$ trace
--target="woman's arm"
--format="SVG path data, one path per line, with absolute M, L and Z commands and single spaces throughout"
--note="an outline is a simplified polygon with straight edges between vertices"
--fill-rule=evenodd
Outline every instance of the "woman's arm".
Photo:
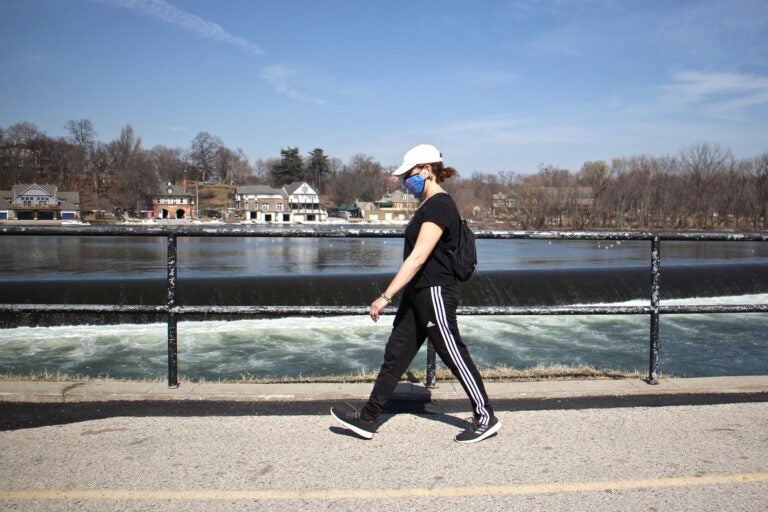
M 375 321 L 379 320 L 380 313 L 389 303 L 393 297 L 403 289 L 413 278 L 422 267 L 436 246 L 443 233 L 444 228 L 437 224 L 432 222 L 424 222 L 420 229 L 415 246 L 409 256 L 403 261 L 398 272 L 383 294 L 389 301 L 383 297 L 379 297 L 371 304 L 370 311 L 371 318 Z

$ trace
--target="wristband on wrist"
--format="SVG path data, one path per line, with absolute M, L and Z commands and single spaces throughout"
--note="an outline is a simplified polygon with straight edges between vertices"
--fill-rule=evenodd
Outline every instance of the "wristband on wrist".
M 392 299 L 385 295 L 385 293 L 382 293 L 380 296 L 380 298 L 384 299 L 388 304 L 390 304 L 392 303 Z

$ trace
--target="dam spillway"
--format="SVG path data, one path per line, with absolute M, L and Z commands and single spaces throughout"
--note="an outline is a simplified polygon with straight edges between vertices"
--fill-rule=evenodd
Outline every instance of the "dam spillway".
M 648 299 L 650 292 L 650 268 L 637 267 L 515 270 L 479 272 L 468 281 L 461 284 L 463 306 L 548 306 L 611 303 Z M 369 304 L 385 288 L 393 277 L 391 273 L 361 273 L 357 274 L 221 277 L 179 277 L 177 287 L 177 305 L 195 305 L 356 306 Z M 22 304 L 164 304 L 167 294 L 167 280 L 160 278 L 68 279 L 10 281 L 0 282 L 0 302 Z M 684 265 L 663 267 L 661 279 L 661 300 L 669 299 L 747 295 L 768 292 L 768 263 L 745 263 L 741 264 Z M 48 325 L 79 322 L 73 315 L 62 314 L 26 320 L 20 323 Z M 2 318 L 2 326 L 11 326 L 18 323 L 18 319 Z M 94 323 L 94 318 L 80 317 L 83 323 Z M 134 321 L 145 321 L 153 318 L 143 317 Z

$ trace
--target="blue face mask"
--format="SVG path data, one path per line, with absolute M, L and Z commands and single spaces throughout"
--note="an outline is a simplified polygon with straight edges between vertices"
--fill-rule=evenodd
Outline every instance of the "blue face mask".
M 418 174 L 414 174 L 406 179 L 404 182 L 404 186 L 417 198 L 421 198 L 424 191 L 425 185 L 425 180 Z

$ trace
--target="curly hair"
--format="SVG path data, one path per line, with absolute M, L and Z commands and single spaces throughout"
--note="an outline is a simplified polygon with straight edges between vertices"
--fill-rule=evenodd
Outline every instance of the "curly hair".
M 422 165 L 430 165 L 432 174 L 434 175 L 436 182 L 439 184 L 452 177 L 458 174 L 458 172 L 455 168 L 446 166 L 441 162 L 435 162 Z

